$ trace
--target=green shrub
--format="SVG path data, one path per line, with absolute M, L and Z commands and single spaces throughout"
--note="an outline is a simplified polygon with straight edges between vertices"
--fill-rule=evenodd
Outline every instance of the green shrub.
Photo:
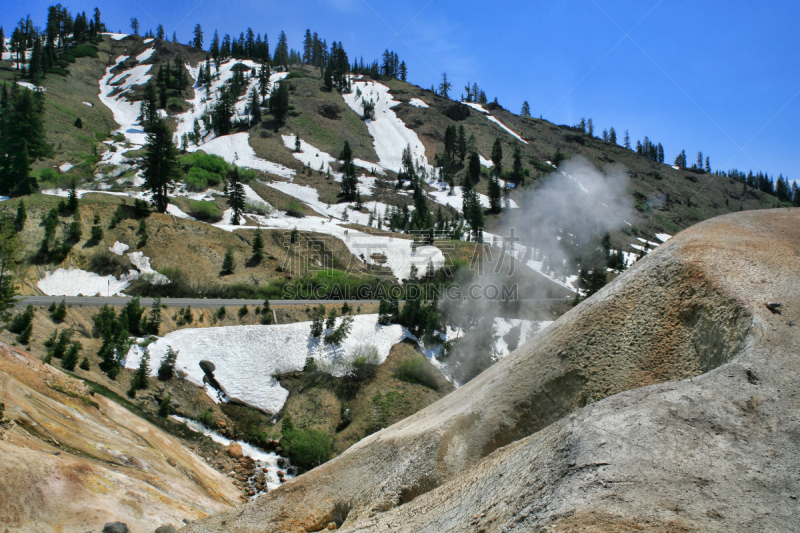
M 216 429 L 216 421 L 213 412 L 207 408 L 202 411 L 196 418 L 198 422 L 211 429 Z
M 198 166 L 191 167 L 186 177 L 187 189 L 194 191 L 203 191 L 207 190 L 209 186 L 214 186 L 218 185 L 222 182 L 222 178 L 219 173 L 212 172 Z
M 215 155 L 211 155 L 195 152 L 182 157 L 181 162 L 185 169 L 189 169 L 193 167 L 197 167 L 212 173 L 219 175 L 225 175 L 231 167 L 222 157 Z
M 83 44 L 69 50 L 69 54 L 76 58 L 85 57 L 89 57 L 98 58 L 98 53 L 96 47 L 89 44 Z
M 332 440 L 328 435 L 320 431 L 312 430 L 305 430 L 291 429 L 284 432 L 283 438 L 281 444 L 285 452 L 293 464 L 306 469 L 311 469 L 328 461 L 332 455 Z
M 69 66 L 69 61 L 63 59 L 59 59 L 58 61 L 57 59 L 57 65 L 62 68 L 65 68 Z
M 188 214 L 199 220 L 207 222 L 218 222 L 222 219 L 223 213 L 217 205 L 213 202 L 199 201 L 189 200 Z
M 34 314 L 34 309 L 32 305 L 28 305 L 24 311 L 14 315 L 7 327 L 9 331 L 16 334 L 20 334 L 31 325 Z
M 424 356 L 417 355 L 402 362 L 395 367 L 394 374 L 396 378 L 406 382 L 415 383 L 425 386 L 434 390 L 438 390 L 438 381 L 436 375 L 434 374 L 435 370 L 430 364 Z
M 70 63 L 74 63 L 76 60 L 75 56 L 70 53 L 64 53 L 59 56 L 59 59 L 67 61 Z
M 39 178 L 40 181 L 43 185 L 45 182 L 53 184 L 59 179 L 58 175 L 54 169 L 47 167 L 41 170 Z

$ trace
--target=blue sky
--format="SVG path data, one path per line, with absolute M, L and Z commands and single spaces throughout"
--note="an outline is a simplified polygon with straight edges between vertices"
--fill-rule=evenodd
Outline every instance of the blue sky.
M 62 2 L 73 12 L 99 7 L 110 29 L 128 31 L 130 17 L 137 17 L 145 30 L 163 24 L 170 36 L 174 28 L 180 41 L 187 42 L 196 23 L 202 24 L 207 45 L 214 30 L 237 35 L 250 25 L 257 32 L 268 34 L 271 47 L 284 29 L 292 47 L 299 48 L 306 28 L 316 31 L 329 42 L 341 40 L 351 59 L 363 55 L 366 61 L 378 57 L 386 47 L 397 52 L 409 67 L 409 81 L 425 87 L 437 84 L 445 71 L 459 94 L 466 82 L 477 82 L 487 94 L 515 113 L 527 99 L 533 114 L 560 124 L 575 124 L 583 117 L 592 118 L 597 132 L 613 125 L 620 137 L 626 128 L 633 139 L 649 138 L 663 144 L 669 162 L 684 148 L 691 162 L 699 150 L 710 157 L 712 168 L 758 170 L 800 179 L 800 148 L 797 141 L 800 121 L 800 32 L 796 31 L 800 3 L 778 0 L 769 3 L 737 0 L 696 2 L 685 0 L 557 0 L 537 1 L 411 0 L 401 1 L 358 0 L 236 1 L 224 0 L 158 1 L 148 0 L 80 2 Z M 48 2 L 1 0 L 0 21 L 7 29 L 29 12 L 37 24 L 43 24 Z

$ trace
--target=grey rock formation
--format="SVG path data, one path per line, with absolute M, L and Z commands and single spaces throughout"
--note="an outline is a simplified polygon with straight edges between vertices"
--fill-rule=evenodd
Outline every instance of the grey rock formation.
M 800 308 L 800 209 L 729 214 L 694 226 L 675 237 L 473 381 L 420 412 L 361 441 L 335 459 L 235 511 L 195 521 L 184 530 L 192 532 L 319 531 L 333 521 L 344 531 L 760 531 L 800 531 L 797 497 L 800 493 L 800 422 L 796 416 L 800 385 Z M 781 301 L 781 314 L 773 314 L 763 303 Z

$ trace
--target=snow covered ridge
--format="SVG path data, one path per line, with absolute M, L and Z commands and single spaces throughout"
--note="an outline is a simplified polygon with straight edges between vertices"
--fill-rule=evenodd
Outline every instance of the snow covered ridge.
M 368 81 L 357 81 L 353 80 L 351 84 L 353 92 L 342 95 L 350 109 L 363 116 L 363 102 L 368 101 L 374 102 L 374 120 L 367 120 L 367 127 L 372 137 L 375 150 L 378 155 L 380 163 L 385 169 L 399 172 L 402 167 L 402 152 L 406 147 L 410 146 L 412 157 L 416 166 L 424 168 L 428 175 L 433 175 L 433 170 L 426 157 L 424 146 L 415 132 L 406 127 L 402 120 L 398 118 L 392 109 L 401 103 L 392 98 L 387 86 L 376 82 Z
M 398 325 L 381 326 L 377 324 L 377 315 L 355 315 L 351 333 L 338 350 L 320 346 L 310 335 L 310 321 L 283 325 L 262 325 L 183 329 L 172 332 L 149 345 L 149 350 L 153 375 L 157 372 L 158 362 L 165 356 L 168 345 L 178 352 L 176 367 L 186 372 L 188 380 L 197 385 L 206 387 L 206 391 L 213 400 L 219 401 L 216 391 L 203 383 L 204 373 L 198 363 L 204 359 L 215 364 L 214 376 L 228 397 L 273 414 L 279 412 L 288 397 L 288 393 L 273 376 L 292 371 L 303 370 L 307 357 L 313 357 L 320 362 L 332 362 L 346 358 L 357 347 L 367 344 L 377 347 L 380 362 L 384 362 L 392 346 L 407 337 L 406 329 Z M 127 355 L 125 368 L 137 368 L 142 354 L 142 349 L 136 344 Z
M 498 125 L 507 132 L 525 144 L 530 144 L 522 138 L 515 132 L 509 128 L 492 115 L 481 105 L 477 103 L 473 102 L 468 102 L 462 101 L 461 103 L 468 106 L 477 111 L 487 116 L 485 117 Z

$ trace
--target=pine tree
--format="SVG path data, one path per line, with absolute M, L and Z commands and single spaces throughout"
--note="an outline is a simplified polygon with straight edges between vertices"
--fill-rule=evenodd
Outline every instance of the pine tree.
M 256 230 L 254 238 L 252 245 L 252 261 L 257 264 L 260 263 L 263 258 L 264 241 L 260 230 Z
M 16 302 L 14 299 L 16 292 L 16 271 L 20 252 L 20 248 L 13 222 L 11 216 L 3 211 L 0 215 L 0 321 L 7 322 L 10 316 L 9 310 L 15 306 Z
M 476 152 L 472 152 L 469 158 L 467 179 L 465 181 L 465 188 L 468 190 L 474 187 L 479 181 L 481 172 L 480 155 Z
M 15 216 L 14 224 L 15 228 L 18 232 L 23 230 L 27 219 L 27 213 L 26 206 L 24 200 L 20 200 L 17 207 L 16 218 Z
M 165 30 L 163 26 L 164 25 L 159 24 L 156 31 L 156 38 L 159 39 L 163 40 L 165 37 Z
M 512 176 L 515 182 L 520 184 L 520 186 L 524 186 L 524 178 L 525 178 L 522 166 L 521 155 L 521 151 L 519 145 L 516 145 L 514 151 L 513 157 Z
M 68 371 L 73 371 L 77 365 L 80 358 L 80 350 L 82 349 L 82 345 L 78 341 L 72 342 L 63 357 L 61 363 L 62 368 Z
M 192 46 L 197 50 L 203 50 L 203 34 L 202 29 L 200 24 L 198 23 L 195 27 L 193 31 L 194 36 L 192 42 Z
M 631 147 L 629 135 L 628 130 L 625 130 L 624 143 L 624 147 L 627 149 L 631 149 Z
M 223 261 L 221 271 L 223 275 L 227 274 L 231 274 L 235 269 L 235 261 L 232 250 L 229 248 L 226 252 Z
M 159 119 L 158 110 L 158 96 L 155 83 L 149 81 L 145 86 L 143 92 L 140 110 L 139 120 L 145 131 L 149 131 Z
M 284 123 L 289 111 L 289 93 L 287 84 L 285 82 L 277 84 L 278 86 L 273 92 L 269 102 L 270 111 L 273 115 L 276 121 L 282 124 Z
M 227 203 L 232 212 L 230 223 L 237 226 L 241 223 L 242 215 L 244 211 L 246 203 L 246 194 L 243 186 L 239 178 L 239 168 L 234 166 L 229 175 L 229 183 L 227 187 Z
M 171 346 L 168 345 L 166 354 L 162 359 L 158 371 L 158 379 L 161 381 L 168 381 L 174 376 L 174 370 L 178 354 Z
M 145 180 L 144 188 L 151 192 L 158 213 L 165 213 L 168 203 L 168 193 L 172 190 L 174 182 L 179 175 L 178 159 L 178 151 L 173 141 L 172 135 L 166 123 L 159 118 L 148 133 L 145 153 L 140 162 Z
M 528 102 L 524 101 L 522 105 L 521 114 L 522 116 L 529 117 L 531 116 L 530 111 L 530 107 Z
M 495 176 L 500 176 L 502 173 L 502 161 L 503 157 L 502 144 L 499 138 L 496 138 L 492 148 L 491 159 L 494 165 L 493 169 Z
M 452 86 L 448 81 L 446 73 L 442 73 L 442 82 L 439 84 L 438 91 L 439 96 L 449 99 L 449 91 Z
M 134 35 L 138 35 L 139 29 L 139 22 L 137 18 L 131 18 L 130 20 L 130 24 L 132 29 L 134 33 Z
M 131 379 L 130 386 L 128 393 L 129 397 L 134 397 L 138 390 L 143 390 L 148 388 L 149 366 L 149 361 L 150 355 L 148 349 L 145 349 L 140 359 L 139 365 Z
M 709 157 L 707 156 L 706 155 L 705 162 L 705 168 L 706 172 L 710 173 L 711 172 L 710 161 Z
M 346 201 L 355 201 L 358 193 L 358 179 L 356 175 L 355 167 L 352 161 L 352 151 L 348 141 L 346 140 L 339 159 L 343 161 L 341 168 L 343 174 L 341 183 L 340 196 Z
M 615 145 L 617 144 L 617 139 L 615 130 L 612 126 L 609 130 L 609 142 Z
M 148 318 L 146 322 L 145 331 L 148 335 L 158 335 L 162 320 L 161 311 L 161 299 L 157 297 L 154 298 Z
M 259 124 L 262 119 L 260 104 L 260 100 L 259 93 L 254 86 L 251 91 L 249 103 L 250 121 L 251 125 Z
M 496 175 L 490 179 L 488 189 L 489 202 L 490 206 L 490 211 L 493 213 L 498 213 L 502 210 L 501 203 L 501 187 L 498 180 Z

